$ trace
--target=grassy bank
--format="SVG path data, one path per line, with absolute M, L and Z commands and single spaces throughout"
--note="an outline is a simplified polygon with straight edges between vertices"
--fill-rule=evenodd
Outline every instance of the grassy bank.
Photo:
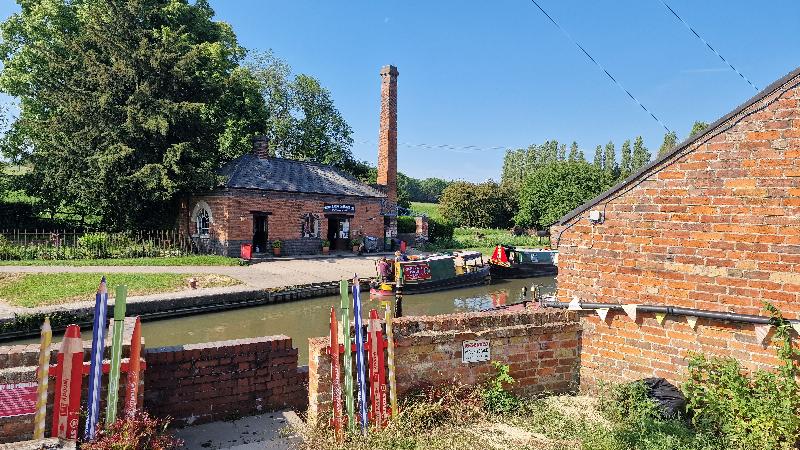
M 0 261 L 0 265 L 9 266 L 234 266 L 239 265 L 239 259 L 216 255 L 192 255 L 188 256 L 166 257 L 134 258 L 118 258 L 98 259 L 64 260 L 10 260 Z
M 417 213 L 424 214 L 429 217 L 435 219 L 440 219 L 441 217 L 439 210 L 439 205 L 436 203 L 411 202 L 411 208 L 412 212 Z
M 92 301 L 103 273 L 60 273 L 40 274 L 0 273 L 0 301 L 14 306 L 33 307 L 81 301 Z M 225 276 L 210 274 L 194 275 L 186 274 L 150 273 L 113 273 L 107 275 L 110 298 L 114 296 L 114 285 L 128 285 L 128 295 L 141 295 L 188 290 L 187 279 L 193 276 L 198 280 L 198 287 L 216 287 L 240 284 L 238 280 Z

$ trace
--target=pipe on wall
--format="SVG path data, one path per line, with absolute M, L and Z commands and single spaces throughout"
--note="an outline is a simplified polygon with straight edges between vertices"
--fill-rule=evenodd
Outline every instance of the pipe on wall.
M 736 322 L 758 324 L 765 324 L 774 323 L 773 319 L 769 317 L 705 310 L 667 306 L 653 305 L 638 305 L 636 310 L 641 312 L 662 313 L 669 315 L 694 316 L 694 317 Z M 580 303 L 581 308 L 586 309 L 600 309 L 607 308 L 610 310 L 622 310 L 623 305 L 617 304 L 595 303 Z M 542 300 L 541 305 L 544 307 L 567 308 L 570 303 L 551 300 Z M 783 319 L 791 325 L 800 323 L 798 320 L 791 320 Z

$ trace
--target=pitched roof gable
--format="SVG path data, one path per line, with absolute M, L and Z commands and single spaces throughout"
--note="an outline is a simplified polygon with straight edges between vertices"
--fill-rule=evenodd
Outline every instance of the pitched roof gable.
M 553 225 L 564 225 L 587 210 L 610 198 L 615 194 L 632 185 L 658 168 L 667 160 L 684 150 L 704 137 L 713 134 L 718 134 L 719 127 L 743 112 L 748 108 L 762 101 L 800 75 L 800 66 L 783 77 L 777 80 L 748 100 L 710 125 L 703 131 L 690 136 L 664 155 L 658 156 L 655 160 L 612 187 L 568 213 Z M 795 86 L 800 83 L 800 81 L 796 81 Z
M 261 159 L 252 154 L 246 154 L 226 164 L 219 172 L 225 179 L 223 186 L 229 188 L 250 189 L 289 192 L 323 194 L 333 195 L 383 198 L 386 195 L 377 189 L 358 180 L 329 165 L 273 157 Z

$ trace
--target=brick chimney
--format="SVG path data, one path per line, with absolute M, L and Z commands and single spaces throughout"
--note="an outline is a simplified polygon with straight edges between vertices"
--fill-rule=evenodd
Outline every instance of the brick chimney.
M 269 148 L 269 138 L 264 135 L 257 135 L 252 138 L 252 153 L 260 159 L 266 159 L 271 156 Z
M 377 176 L 377 184 L 386 186 L 387 202 L 389 207 L 393 209 L 397 202 L 397 78 L 399 74 L 398 70 L 394 65 L 383 66 L 380 72 L 381 78 L 381 104 L 379 134 L 379 146 Z

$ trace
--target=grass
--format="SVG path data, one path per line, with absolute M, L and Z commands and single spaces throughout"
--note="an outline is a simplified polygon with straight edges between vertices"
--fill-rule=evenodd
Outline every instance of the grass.
M 239 265 L 239 259 L 216 255 L 189 255 L 191 256 L 169 257 L 131 258 L 107 259 L 58 260 L 16 260 L 0 261 L 0 265 L 11 266 L 234 266 Z
M 411 202 L 411 209 L 413 212 L 420 213 L 424 214 L 431 218 L 438 219 L 442 218 L 439 212 L 439 205 L 436 203 Z
M 549 238 L 541 238 L 526 235 L 520 236 L 514 236 L 509 230 L 484 228 L 455 228 L 452 240 L 441 241 L 433 244 L 431 250 L 439 251 L 460 250 L 474 250 L 479 251 L 485 255 L 491 255 L 496 245 L 503 244 L 524 247 L 540 248 L 549 246 Z
M 42 274 L 0 273 L 0 301 L 16 306 L 27 307 L 35 307 L 81 301 L 92 301 L 103 273 L 54 273 Z M 162 273 L 111 273 L 106 276 L 111 298 L 114 294 L 114 287 L 118 285 L 128 285 L 128 295 L 141 295 L 188 290 L 187 279 L 194 276 L 198 281 L 198 287 L 216 287 L 240 284 L 238 280 L 225 276 L 210 274 L 197 275 Z

